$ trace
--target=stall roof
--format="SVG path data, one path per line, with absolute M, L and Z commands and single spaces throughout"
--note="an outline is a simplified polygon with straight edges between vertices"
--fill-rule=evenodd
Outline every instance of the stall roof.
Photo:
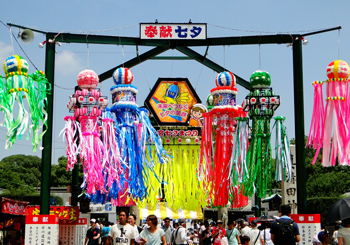
M 282 201 L 282 196 L 276 193 L 276 194 L 273 195 L 267 198 L 262 199 L 263 204 L 264 202 L 268 202 L 274 199 L 281 199 Z

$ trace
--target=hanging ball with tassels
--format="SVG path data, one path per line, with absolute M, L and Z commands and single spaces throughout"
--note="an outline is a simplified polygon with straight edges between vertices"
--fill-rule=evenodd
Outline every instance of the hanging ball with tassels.
M 116 85 L 125 84 L 131 84 L 131 83 L 133 80 L 133 73 L 127 68 L 117 68 L 113 74 L 113 80 Z
M 218 74 L 215 80 L 216 84 L 217 87 L 228 86 L 235 87 L 236 85 L 236 77 L 230 72 L 226 72 L 226 71 Z
M 92 70 L 87 70 L 89 69 L 82 71 L 78 74 L 77 80 L 78 86 L 82 89 L 95 89 L 97 86 L 99 82 L 99 80 L 98 75 Z
M 349 75 L 349 66 L 347 63 L 347 62 L 341 60 L 337 60 L 332 62 L 327 66 L 327 75 L 328 79 L 339 79 L 339 78 L 343 79 L 347 79 Z
M 7 74 L 11 72 L 17 73 L 19 72 L 23 73 L 27 73 L 29 68 L 28 62 L 22 57 L 17 55 L 12 55 L 7 58 L 4 63 L 3 66 L 5 73 Z

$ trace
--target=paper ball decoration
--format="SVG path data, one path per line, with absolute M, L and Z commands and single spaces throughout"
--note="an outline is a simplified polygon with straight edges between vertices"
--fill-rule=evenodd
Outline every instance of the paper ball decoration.
M 95 89 L 97 86 L 99 82 L 99 80 L 98 76 L 94 71 L 90 70 L 84 70 L 78 74 L 77 81 L 79 87 L 83 89 Z
M 212 95 L 210 94 L 209 94 L 206 101 L 208 108 L 208 109 L 212 109 L 214 103 L 214 99 Z
M 13 56 L 9 56 L 5 61 L 3 65 L 4 70 L 6 74 L 12 72 L 20 72 L 27 73 L 29 68 L 28 62 L 22 57 L 17 55 L 11 55 Z
M 128 68 L 124 68 L 120 67 L 115 70 L 113 74 L 113 80 L 116 85 L 123 84 L 130 84 L 133 80 L 134 77 L 132 72 Z
M 236 87 L 236 79 L 232 72 L 222 72 L 218 74 L 215 80 L 216 84 L 217 87 L 228 86 Z
M 177 84 L 178 83 L 175 83 L 171 85 L 167 88 L 166 92 L 166 96 L 173 99 L 177 98 L 179 94 L 180 90 Z
M 266 88 L 270 86 L 271 84 L 271 77 L 269 73 L 265 71 L 257 70 L 251 75 L 250 80 L 250 84 L 251 84 L 253 88 Z
M 332 62 L 327 66 L 327 75 L 328 79 L 336 79 L 340 78 L 344 79 L 348 78 L 349 74 L 349 66 L 347 63 L 347 62 L 341 60 L 337 60 Z

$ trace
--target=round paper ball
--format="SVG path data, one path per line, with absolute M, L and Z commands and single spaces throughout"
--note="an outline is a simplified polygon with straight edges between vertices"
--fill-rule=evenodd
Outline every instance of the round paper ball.
M 349 66 L 347 63 L 347 62 L 341 60 L 337 60 L 332 62 L 327 66 L 327 75 L 328 79 L 338 78 L 342 78 L 344 79 L 348 78 L 349 74 Z
M 228 86 L 235 87 L 236 85 L 236 79 L 232 72 L 226 72 L 226 71 L 218 74 L 215 81 L 217 87 Z
M 83 89 L 95 89 L 97 86 L 99 82 L 99 79 L 97 74 L 92 70 L 84 70 L 79 73 L 77 79 L 78 86 Z
M 212 108 L 214 103 L 214 99 L 212 95 L 210 94 L 209 94 L 206 101 L 208 108 L 211 109 Z
M 265 71 L 257 70 L 251 75 L 250 79 L 250 83 L 254 89 L 254 87 L 262 88 L 266 88 L 270 86 L 271 84 L 271 77 L 269 73 Z
M 116 85 L 123 84 L 130 84 L 133 80 L 133 74 L 130 69 L 121 67 L 115 70 L 113 74 L 113 80 Z
M 29 67 L 28 63 L 23 57 L 16 55 L 11 55 L 13 56 L 9 56 L 5 61 L 3 65 L 4 71 L 5 73 L 16 72 L 22 72 L 27 73 L 29 69 Z

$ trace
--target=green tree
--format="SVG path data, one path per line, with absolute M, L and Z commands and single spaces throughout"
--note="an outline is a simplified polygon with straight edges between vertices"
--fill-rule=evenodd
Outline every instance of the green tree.
M 72 173 L 71 171 L 67 171 L 67 157 L 61 156 L 58 160 L 58 164 L 56 165 L 52 165 L 51 168 L 51 185 L 55 187 L 64 187 L 72 184 Z M 83 172 L 81 164 L 79 166 L 79 183 L 82 183 L 83 179 Z
M 30 194 L 34 193 L 35 189 L 33 188 L 40 186 L 41 168 L 41 159 L 35 156 L 13 155 L 0 160 L 0 188 L 5 188 L 11 193 L 24 194 L 22 195 Z

